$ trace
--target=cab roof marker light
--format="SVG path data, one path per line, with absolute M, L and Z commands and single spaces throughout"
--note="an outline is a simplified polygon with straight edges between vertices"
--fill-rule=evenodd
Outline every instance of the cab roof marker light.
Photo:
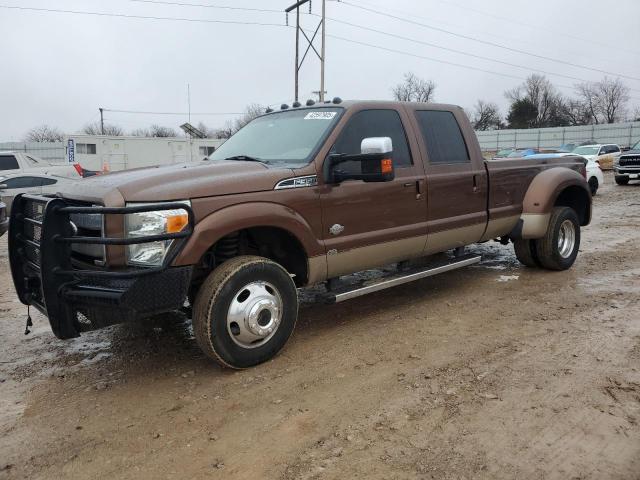
M 308 101 L 307 99 L 306 106 L 311 106 L 315 105 L 315 101 L 311 99 L 309 99 Z
M 293 108 L 299 108 L 301 105 L 301 103 L 297 101 L 295 101 L 292 105 Z
M 282 104 L 280 108 L 282 109 L 280 110 L 285 110 L 289 108 L 290 107 L 286 104 Z
M 266 109 L 265 113 L 272 113 L 274 110 L 273 109 L 269 107 L 269 108 Z
M 342 103 L 342 99 L 339 97 L 334 97 L 332 101 L 334 105 L 335 104 L 338 104 Z

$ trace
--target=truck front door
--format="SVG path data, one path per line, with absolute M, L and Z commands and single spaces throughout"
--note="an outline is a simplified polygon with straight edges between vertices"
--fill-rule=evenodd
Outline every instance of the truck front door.
M 426 239 L 426 199 L 424 193 L 424 172 L 415 140 L 407 135 L 404 125 L 408 120 L 407 113 L 393 109 L 376 108 L 357 111 L 346 118 L 330 153 L 359 154 L 362 140 L 371 137 L 388 137 L 392 138 L 395 179 L 389 182 L 371 183 L 349 180 L 336 185 L 325 184 L 321 186 L 321 197 L 323 217 L 323 238 L 327 252 L 328 274 L 330 278 L 370 268 L 421 255 Z M 341 164 L 341 170 L 359 169 L 361 164 Z
M 421 147 L 426 159 L 425 166 L 427 177 L 427 210 L 428 214 L 426 254 L 431 254 L 466 245 L 479 241 L 482 237 L 487 224 L 487 174 L 479 151 L 472 150 L 472 145 L 467 145 L 458 120 L 453 112 L 445 110 L 430 110 L 417 108 L 414 113 L 420 135 Z

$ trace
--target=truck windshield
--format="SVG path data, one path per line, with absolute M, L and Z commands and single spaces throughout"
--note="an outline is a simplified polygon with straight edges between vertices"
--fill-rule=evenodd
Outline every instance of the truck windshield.
M 318 108 L 285 111 L 259 117 L 252 121 L 231 137 L 210 156 L 209 160 L 240 160 L 249 159 L 270 164 L 296 164 L 301 165 L 309 163 L 310 158 L 340 117 L 341 108 Z
M 599 147 L 587 146 L 583 146 L 585 147 L 578 147 L 571 152 L 580 155 L 597 155 L 599 151 Z
M 635 143 L 631 148 L 631 150 L 640 150 L 640 141 L 639 141 Z

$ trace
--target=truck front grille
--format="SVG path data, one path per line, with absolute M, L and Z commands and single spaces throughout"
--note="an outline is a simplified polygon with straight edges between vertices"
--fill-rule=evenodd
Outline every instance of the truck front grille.
M 640 155 L 636 156 L 630 157 L 623 157 L 619 159 L 619 166 L 640 166 Z
M 42 233 L 42 223 L 45 203 L 33 200 L 29 200 L 25 202 L 23 213 L 25 220 L 22 233 L 25 239 L 25 252 L 27 259 L 37 267 L 41 266 L 41 255 L 40 248 Z

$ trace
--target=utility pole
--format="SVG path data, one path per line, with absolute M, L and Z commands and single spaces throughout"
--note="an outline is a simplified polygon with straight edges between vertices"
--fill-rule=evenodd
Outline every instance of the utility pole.
M 105 135 L 104 124 L 104 118 L 103 114 L 104 110 L 103 108 L 99 108 L 100 114 L 101 133 L 101 135 Z
M 321 62 L 320 83 L 320 93 L 319 95 L 320 101 L 324 101 L 325 79 L 325 34 L 326 12 L 325 4 L 327 0 L 322 0 L 322 17 L 311 38 L 306 33 L 300 26 L 300 7 L 309 3 L 309 13 L 311 13 L 311 0 L 300 0 L 284 10 L 287 15 L 287 26 L 288 24 L 288 14 L 295 9 L 296 11 L 295 63 L 294 76 L 294 97 L 296 102 L 299 101 L 299 72 L 310 49 L 314 52 Z M 299 55 L 300 45 L 300 36 L 301 32 L 307 42 L 307 46 L 301 60 Z M 322 28 L 321 39 L 321 53 L 315 48 L 314 41 L 321 27 Z
M 326 15 L 326 0 L 322 0 L 322 26 L 321 49 L 321 77 L 320 92 L 319 99 L 320 97 L 320 102 L 324 102 L 325 88 L 325 51 L 326 37 L 325 33 Z

